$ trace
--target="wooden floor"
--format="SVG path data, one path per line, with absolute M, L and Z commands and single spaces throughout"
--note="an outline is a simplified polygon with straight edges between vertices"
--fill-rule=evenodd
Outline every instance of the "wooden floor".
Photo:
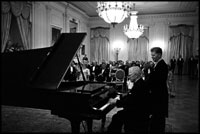
M 172 127 L 172 131 L 175 132 L 187 132 L 195 133 L 199 132 L 199 79 L 194 79 L 190 78 L 187 76 L 179 76 L 175 75 L 175 83 L 176 93 L 176 97 L 172 98 L 170 98 L 169 103 L 169 117 L 167 120 L 167 124 Z
M 183 133 L 199 133 L 199 83 L 199 79 L 191 79 L 187 76 L 182 76 L 182 77 L 175 75 L 175 79 L 176 97 L 170 98 L 169 105 L 169 117 L 166 123 L 166 132 Z M 71 132 L 70 126 L 68 120 L 62 118 L 56 117 L 50 114 L 50 111 L 46 110 L 42 110 L 27 108 L 23 108 L 7 106 L 2 106 L 2 116 L 1 114 L 2 120 L 1 126 L 2 128 L 1 132 Z M 111 120 L 113 114 L 120 110 L 117 108 L 115 108 L 107 114 L 106 128 L 108 126 Z M 99 132 L 100 126 L 100 121 L 94 121 L 93 132 Z M 81 131 L 84 132 L 83 126 Z

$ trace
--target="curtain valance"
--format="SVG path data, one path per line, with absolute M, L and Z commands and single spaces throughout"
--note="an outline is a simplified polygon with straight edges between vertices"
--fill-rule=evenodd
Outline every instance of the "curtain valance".
M 186 25 L 179 25 L 175 26 L 170 26 L 170 37 L 175 36 L 179 36 L 177 35 L 181 34 L 185 36 L 188 36 L 193 37 L 194 32 L 193 31 L 194 26 Z
M 98 28 L 91 28 L 91 39 L 94 38 L 100 37 L 109 38 L 109 32 L 110 28 L 96 27 Z
M 2 11 L 2 13 L 8 13 L 9 11 L 13 13 L 13 15 L 17 17 L 21 15 L 22 15 L 24 19 L 28 19 L 28 18 L 30 15 L 30 5 L 26 2 L 17 2 L 19 1 L 15 2 L 9 2 L 5 1 L 1 3 Z

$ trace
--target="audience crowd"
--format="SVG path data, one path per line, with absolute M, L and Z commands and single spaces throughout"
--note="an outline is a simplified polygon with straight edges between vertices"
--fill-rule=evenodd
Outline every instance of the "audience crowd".
M 125 62 L 121 60 L 117 61 L 111 61 L 107 62 L 104 60 L 100 63 L 96 62 L 98 61 L 92 61 L 90 64 L 88 60 L 83 59 L 81 63 L 81 67 L 83 71 L 84 76 L 86 81 L 92 81 L 107 82 L 116 81 L 115 74 L 117 70 L 122 70 L 125 72 L 125 76 L 127 76 L 128 72 L 128 69 L 131 67 L 137 66 L 142 70 L 143 74 L 143 79 L 148 78 L 148 74 L 151 72 L 154 65 L 155 64 L 151 61 L 146 62 L 144 61 L 127 61 L 124 63 Z M 66 77 L 63 79 L 66 81 L 79 81 L 83 80 L 80 67 L 77 63 L 73 61 L 70 68 L 67 73 Z

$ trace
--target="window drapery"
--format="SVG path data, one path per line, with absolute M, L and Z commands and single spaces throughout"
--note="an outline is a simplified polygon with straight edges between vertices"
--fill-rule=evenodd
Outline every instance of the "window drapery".
M 6 45 L 7 42 L 9 38 L 9 34 L 11 21 L 11 16 L 12 16 L 10 12 L 6 12 L 8 13 L 2 13 L 1 16 L 1 52 L 4 52 Z
M 30 25 L 28 21 L 28 20 L 23 19 L 23 18 L 24 17 L 20 16 L 16 18 L 18 19 L 17 20 L 20 33 L 22 39 L 23 45 L 25 49 L 30 49 L 31 48 L 30 43 L 30 37 L 29 39 L 30 33 L 30 26 L 28 25 Z
M 29 6 L 27 2 L 7 2 L 5 1 L 1 3 L 2 11 L 1 16 L 1 29 L 2 37 L 1 52 L 4 52 L 4 50 L 6 46 L 6 44 L 9 38 L 9 33 L 10 31 L 12 14 L 16 17 L 18 24 L 18 25 L 20 32 L 21 37 L 23 44 L 22 44 L 25 49 L 31 49 L 31 24 L 29 18 L 30 20 L 30 4 Z
M 128 46 L 128 60 L 131 61 L 138 61 L 142 60 L 143 61 L 147 61 L 148 59 L 148 50 L 149 38 L 148 40 L 149 36 L 149 29 L 145 29 L 144 32 L 139 38 L 135 39 L 129 39 L 127 40 Z
M 93 61 L 97 61 L 98 63 L 102 63 L 102 60 L 108 61 L 109 57 L 108 58 L 109 52 L 109 35 L 110 29 L 108 28 L 98 27 L 96 28 L 91 28 L 91 32 L 89 33 L 91 33 L 90 44 L 91 45 L 90 48 L 90 60 Z
M 187 71 L 188 65 L 187 65 L 189 57 L 192 55 L 193 55 L 193 49 L 194 43 L 193 45 L 194 33 L 194 26 L 188 25 L 179 25 L 175 26 L 170 26 L 170 30 L 169 33 L 170 35 L 169 44 L 170 60 L 174 55 L 177 60 L 180 54 L 184 60 L 183 70 L 183 74 L 187 74 Z

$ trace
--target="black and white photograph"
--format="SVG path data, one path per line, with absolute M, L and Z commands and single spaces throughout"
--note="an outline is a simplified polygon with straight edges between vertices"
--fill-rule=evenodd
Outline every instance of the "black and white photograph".
M 199 1 L 1 1 L 1 122 L 1 133 L 107 133 L 144 133 L 148 134 L 161 133 L 199 133 Z

